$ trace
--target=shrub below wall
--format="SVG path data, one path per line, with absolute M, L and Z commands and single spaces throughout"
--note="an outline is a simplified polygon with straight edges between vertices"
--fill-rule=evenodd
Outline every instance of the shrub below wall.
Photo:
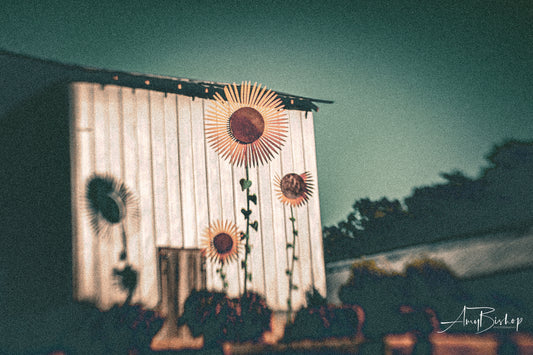
M 351 306 L 347 305 L 343 306 L 324 305 L 317 307 L 306 307 L 299 310 L 295 316 L 294 322 L 286 327 L 283 342 L 289 342 L 307 339 L 314 340 L 321 340 L 329 338 L 334 338 L 355 337 L 358 332 L 359 319 L 357 306 Z
M 179 319 L 179 325 L 184 324 L 188 325 L 194 337 L 204 336 L 204 346 L 208 348 L 221 345 L 224 341 L 234 342 L 259 341 L 263 333 L 270 329 L 270 323 L 272 312 L 263 297 L 256 293 L 250 292 L 238 298 L 229 299 L 225 293 L 202 290 L 198 291 L 193 290 L 185 303 L 183 315 Z
M 150 353 L 150 346 L 152 339 L 163 325 L 163 320 L 153 311 L 147 310 L 137 305 L 130 305 L 114 306 L 110 310 L 101 312 L 95 305 L 87 303 L 73 303 L 64 307 L 34 314 L 30 317 L 24 317 L 14 322 L 9 322 L 9 329 L 2 329 L 2 334 L 4 338 L 0 343 L 0 353 L 13 354 L 48 354 L 56 352 L 70 354 L 143 354 Z

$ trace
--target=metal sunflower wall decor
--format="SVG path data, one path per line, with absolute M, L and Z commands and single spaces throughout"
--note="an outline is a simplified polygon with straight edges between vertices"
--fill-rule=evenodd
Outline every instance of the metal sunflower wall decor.
M 246 222 L 246 231 L 242 237 L 245 242 L 245 254 L 241 266 L 244 273 L 244 293 L 247 293 L 247 282 L 252 280 L 252 275 L 248 271 L 248 256 L 251 252 L 249 240 L 250 234 L 250 227 L 257 232 L 259 226 L 257 221 L 250 222 L 251 209 L 250 202 L 257 205 L 257 196 L 250 193 L 251 182 L 249 176 L 249 167 L 265 164 L 272 160 L 279 152 L 286 138 L 288 129 L 288 117 L 281 101 L 275 93 L 256 83 L 243 82 L 239 87 L 235 84 L 224 87 L 225 99 L 217 92 L 214 97 L 214 103 L 206 110 L 205 121 L 206 139 L 216 152 L 224 159 L 237 166 L 245 165 L 246 177 L 240 180 L 241 191 L 246 191 L 246 208 L 240 209 Z
M 233 165 L 251 167 L 267 163 L 278 154 L 286 138 L 288 127 L 287 115 L 282 103 L 275 93 L 256 83 L 252 86 L 249 82 L 243 82 L 239 87 L 235 84 L 224 87 L 225 100 L 220 94 L 216 93 L 214 97 L 215 101 L 206 111 L 205 120 L 205 129 L 208 142 L 220 156 L 227 160 Z
M 221 266 L 216 271 L 220 276 L 223 284 L 223 288 L 227 290 L 228 284 L 226 280 L 226 275 L 224 271 L 224 266 L 228 263 L 237 261 L 242 251 L 241 234 L 235 224 L 229 221 L 216 221 L 210 225 L 203 231 L 202 250 L 203 255 Z
M 140 216 L 138 201 L 134 194 L 128 189 L 126 185 L 110 175 L 106 174 L 94 174 L 88 179 L 86 191 L 87 208 L 89 213 L 90 223 L 97 237 L 108 237 L 112 230 L 116 228 L 120 228 L 122 247 L 119 259 L 127 263 L 122 270 L 115 268 L 112 273 L 118 281 L 120 287 L 128 292 L 128 298 L 126 303 L 130 301 L 137 284 L 137 273 L 128 262 L 127 257 L 127 233 L 133 233 L 138 229 Z
M 293 280 L 295 262 L 299 259 L 296 253 L 296 239 L 298 232 L 295 226 L 296 218 L 295 220 L 293 208 L 299 207 L 307 203 L 312 195 L 313 185 L 311 175 L 308 171 L 301 174 L 291 173 L 285 175 L 281 179 L 278 175 L 274 179 L 274 187 L 279 200 L 284 204 L 290 206 L 290 218 L 292 229 L 292 240 L 285 245 L 289 254 L 292 249 L 292 258 L 290 258 L 290 264 L 286 271 L 289 281 L 289 293 L 287 301 L 288 311 L 287 316 L 288 322 L 292 322 L 292 291 L 298 289 Z

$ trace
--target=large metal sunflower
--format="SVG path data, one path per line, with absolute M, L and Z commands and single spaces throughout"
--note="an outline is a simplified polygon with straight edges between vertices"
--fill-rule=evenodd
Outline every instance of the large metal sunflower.
M 240 233 L 238 232 L 238 228 L 233 222 L 227 221 L 216 221 L 204 230 L 202 244 L 202 251 L 205 256 L 222 265 L 237 260 L 241 252 L 242 247 Z
M 310 172 L 305 172 L 299 175 L 295 173 L 291 173 L 287 174 L 281 178 L 277 175 L 274 179 L 275 190 L 279 200 L 284 204 L 294 207 L 298 207 L 308 202 L 308 201 L 312 195 L 313 186 Z
M 280 100 L 275 93 L 256 83 L 252 86 L 250 82 L 243 82 L 239 87 L 235 84 L 224 87 L 225 100 L 218 92 L 214 95 L 215 102 L 206 110 L 205 121 L 205 129 L 208 142 L 223 158 L 238 166 L 254 166 L 269 162 L 280 150 L 285 140 L 288 127 L 288 120 L 286 112 Z

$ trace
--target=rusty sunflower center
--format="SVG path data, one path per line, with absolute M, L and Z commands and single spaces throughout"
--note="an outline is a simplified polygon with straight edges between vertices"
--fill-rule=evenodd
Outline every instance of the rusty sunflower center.
M 306 186 L 303 178 L 299 175 L 291 173 L 284 176 L 281 181 L 280 186 L 282 192 L 284 196 L 290 199 L 295 199 L 304 195 Z
M 225 233 L 218 233 L 213 239 L 213 245 L 219 254 L 223 254 L 227 253 L 231 251 L 233 246 L 233 240 L 230 235 L 229 235 Z
M 253 108 L 249 107 L 242 107 L 235 111 L 231 116 L 229 120 L 229 126 L 232 134 L 240 143 L 247 144 L 252 143 L 261 137 L 264 131 L 265 125 L 264 120 L 260 112 Z

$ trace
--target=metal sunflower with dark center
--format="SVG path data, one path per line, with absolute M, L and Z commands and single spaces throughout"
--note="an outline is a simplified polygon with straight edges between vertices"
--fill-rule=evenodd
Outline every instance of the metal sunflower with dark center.
M 218 92 L 214 95 L 214 100 L 205 113 L 205 129 L 207 140 L 216 152 L 223 158 L 228 160 L 233 165 L 251 167 L 267 163 L 278 154 L 287 136 L 288 126 L 288 117 L 281 101 L 275 93 L 256 83 L 252 86 L 249 82 L 243 82 L 239 87 L 235 84 L 224 87 L 225 100 Z
M 313 185 L 310 172 L 305 172 L 301 174 L 289 173 L 280 178 L 278 175 L 274 179 L 274 186 L 277 196 L 281 203 L 290 206 L 290 218 L 292 229 L 292 240 L 286 244 L 289 257 L 290 253 L 292 249 L 292 256 L 288 260 L 286 272 L 288 279 L 289 292 L 287 302 L 288 309 L 287 316 L 288 323 L 292 322 L 292 291 L 299 289 L 293 280 L 295 263 L 298 259 L 297 252 L 297 239 L 298 233 L 296 226 L 293 208 L 301 206 L 308 202 L 312 194 Z
M 237 226 L 233 223 L 229 221 L 215 221 L 206 228 L 203 233 L 202 246 L 203 254 L 211 260 L 222 265 L 237 260 L 241 251 L 240 235 Z

